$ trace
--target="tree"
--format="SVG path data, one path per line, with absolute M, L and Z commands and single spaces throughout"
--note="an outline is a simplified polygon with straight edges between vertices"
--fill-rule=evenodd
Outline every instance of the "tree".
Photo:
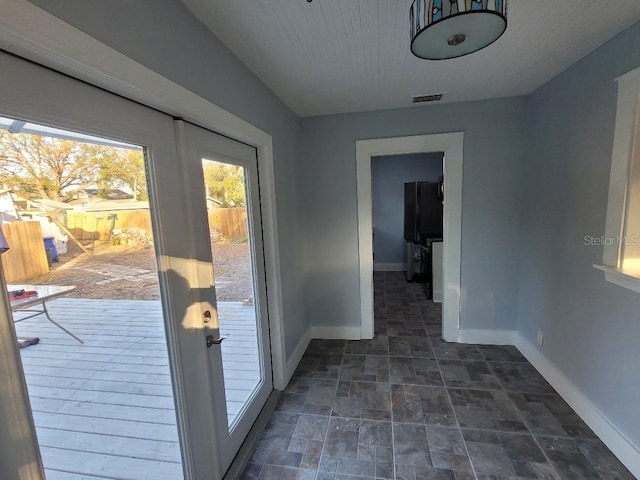
M 148 200 L 144 160 L 144 156 L 142 150 L 128 150 L 117 148 L 107 148 L 96 159 L 100 166 L 98 174 L 98 178 L 97 182 L 99 190 L 105 189 L 125 188 L 131 191 L 135 200 Z
M 222 207 L 238 207 L 245 206 L 245 189 L 244 168 L 242 167 L 215 161 L 203 160 L 203 171 L 207 196 L 211 197 L 222 202 Z
M 98 146 L 73 141 L 27 134 L 15 134 L 0 132 L 0 180 L 7 187 L 35 197 L 63 200 L 70 198 L 79 191 L 92 185 L 96 177 L 99 167 L 94 160 Z
M 45 198 L 64 201 L 74 198 L 79 191 L 97 186 L 99 190 L 128 187 L 137 199 L 147 199 L 143 152 L 136 150 L 129 150 L 31 134 L 0 132 L 0 182 L 6 187 L 36 198 Z

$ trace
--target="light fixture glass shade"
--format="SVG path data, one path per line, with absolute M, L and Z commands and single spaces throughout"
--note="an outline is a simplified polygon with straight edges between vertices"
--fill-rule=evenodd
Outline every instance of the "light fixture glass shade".
M 420 58 L 436 60 L 455 58 L 472 53 L 486 47 L 498 39 L 505 32 L 507 25 L 507 0 L 414 0 L 410 10 L 411 46 L 412 53 Z

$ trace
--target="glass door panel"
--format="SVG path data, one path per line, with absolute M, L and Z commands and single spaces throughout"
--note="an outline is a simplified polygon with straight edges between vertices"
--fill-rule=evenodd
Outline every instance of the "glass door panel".
M 259 183 L 255 148 L 181 121 L 176 121 L 176 131 L 179 145 L 183 146 L 181 160 L 191 207 L 190 211 L 195 253 L 201 265 L 210 264 L 200 273 L 197 287 L 203 311 L 203 335 L 207 345 L 218 446 L 222 474 L 228 468 L 272 390 L 272 377 L 269 344 L 265 273 L 260 208 Z
M 221 478 L 223 470 L 218 456 L 217 423 L 212 406 L 218 403 L 212 392 L 208 365 L 211 357 L 205 343 L 200 296 L 200 270 L 211 269 L 210 261 L 202 264 L 194 251 L 189 196 L 182 179 L 184 171 L 176 158 L 177 146 L 174 118 L 22 59 L 0 52 L 0 114 L 4 119 L 1 123 L 14 131 L 32 124 L 63 129 L 79 140 L 91 143 L 98 137 L 117 147 L 143 154 L 149 188 L 147 211 L 152 213 L 152 229 L 138 225 L 132 230 L 118 229 L 126 220 L 122 211 L 97 213 L 93 221 L 76 226 L 74 236 L 81 237 L 86 232 L 108 230 L 113 234 L 109 247 L 127 249 L 150 234 L 154 245 L 145 251 L 156 258 L 147 266 L 126 259 L 115 269 L 113 264 L 83 270 L 89 280 L 76 284 L 76 294 L 84 287 L 115 290 L 127 282 L 136 284 L 127 290 L 135 299 L 119 296 L 109 302 L 152 302 L 140 310 L 95 307 L 83 312 L 68 305 L 73 301 L 102 302 L 100 298 L 76 299 L 69 295 L 46 302 L 50 317 L 85 343 L 78 342 L 42 315 L 18 322 L 15 326 L 26 329 L 20 335 L 40 341 L 23 349 L 25 368 L 40 368 L 44 374 L 27 375 L 32 404 L 39 430 L 37 437 L 48 445 L 42 452 L 51 479 L 114 477 L 119 479 L 172 478 L 200 479 Z M 8 330 L 14 333 L 14 324 L 0 330 L 0 349 L 17 353 L 17 340 L 3 334 Z M 17 451 L 37 447 L 36 430 L 29 430 L 20 440 L 14 436 Z M 19 208 L 67 211 L 56 199 L 37 209 L 29 198 L 20 200 Z M 24 378 L 19 355 L 12 356 L 12 361 L 3 363 L 11 378 Z M 10 321 L 11 307 L 7 297 L 0 301 L 0 321 Z M 159 278 L 159 298 L 137 298 L 149 287 L 157 288 Z M 99 444 L 107 448 L 112 461 L 100 463 Z M 65 430 L 82 429 L 82 434 L 62 439 Z M 131 194 L 145 181 L 133 179 Z M 87 258 L 92 257 L 90 245 L 83 245 L 89 252 L 78 251 Z M 22 423 L 31 425 L 33 418 L 16 417 Z M 75 244 L 69 235 L 66 246 L 69 253 Z M 126 447 L 129 438 L 137 441 L 135 449 Z M 82 168 L 80 178 L 91 173 L 91 168 Z M 57 255 L 64 256 L 53 234 Z M 32 243 L 52 250 L 50 240 L 45 247 L 42 241 Z M 42 253 L 37 259 L 47 264 L 46 253 Z M 72 464 L 62 465 L 65 456 L 73 460 Z M 3 441 L 9 433 L 0 427 Z M 160 469 L 159 461 L 166 463 L 169 469 Z M 120 164 L 104 158 L 113 168 Z M 131 173 L 130 167 L 123 170 L 116 175 Z M 148 468 L 142 466 L 143 460 L 154 464 Z M 25 409 L 14 408 L 16 416 Z M 32 277 L 16 283 L 30 283 Z M 51 356 L 53 347 L 60 353 Z M 75 457 L 74 451 L 86 452 Z M 92 371 L 90 365 L 102 367 Z
M 251 228 L 248 215 L 252 205 L 247 205 L 246 172 L 244 167 L 216 160 L 202 159 L 202 165 L 205 188 L 210 239 L 218 317 L 222 335 L 226 339 L 221 343 L 223 373 L 226 398 L 227 418 L 229 429 L 250 400 L 261 382 L 263 371 L 260 360 L 260 347 L 257 330 L 258 313 L 255 300 L 256 294 L 254 259 L 252 255 L 253 243 L 249 234 Z
M 0 183 L 13 187 L 1 195 L 0 216 L 10 249 L 1 257 L 40 450 L 47 478 L 99 478 L 109 479 L 184 478 L 159 282 L 149 197 L 146 178 L 145 153 L 143 147 L 0 116 Z

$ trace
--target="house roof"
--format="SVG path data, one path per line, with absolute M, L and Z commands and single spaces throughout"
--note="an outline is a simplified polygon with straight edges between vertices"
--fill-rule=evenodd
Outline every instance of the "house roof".
M 26 209 L 33 212 L 40 212 L 44 213 L 48 212 L 63 211 L 72 209 L 72 206 L 66 203 L 49 199 L 37 199 L 31 198 L 19 192 L 11 190 L 0 191 L 0 196 L 7 198 L 14 204 L 18 202 L 17 207 L 23 208 L 21 205 L 26 202 Z
M 30 201 L 37 204 L 43 207 L 43 210 L 53 210 L 51 211 L 60 210 L 69 210 L 73 208 L 72 206 L 67 203 L 49 199 L 34 199 Z
M 83 211 L 85 212 L 127 210 L 149 210 L 149 202 L 145 201 L 139 201 L 130 199 L 124 200 L 114 200 L 94 199 L 94 201 L 81 205 L 77 205 L 72 208 L 76 211 Z
M 90 188 L 82 190 L 90 197 L 99 197 L 104 199 L 113 200 L 125 200 L 132 199 L 133 195 L 124 191 L 120 189 L 100 189 Z

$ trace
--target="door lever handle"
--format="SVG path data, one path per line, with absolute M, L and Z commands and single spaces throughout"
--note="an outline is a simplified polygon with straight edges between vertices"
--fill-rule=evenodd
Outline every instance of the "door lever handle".
M 229 336 L 227 335 L 222 335 L 218 338 L 214 338 L 214 336 L 212 335 L 207 335 L 206 338 L 206 344 L 207 348 L 211 348 L 214 345 L 220 345 L 224 339 L 225 339 Z

